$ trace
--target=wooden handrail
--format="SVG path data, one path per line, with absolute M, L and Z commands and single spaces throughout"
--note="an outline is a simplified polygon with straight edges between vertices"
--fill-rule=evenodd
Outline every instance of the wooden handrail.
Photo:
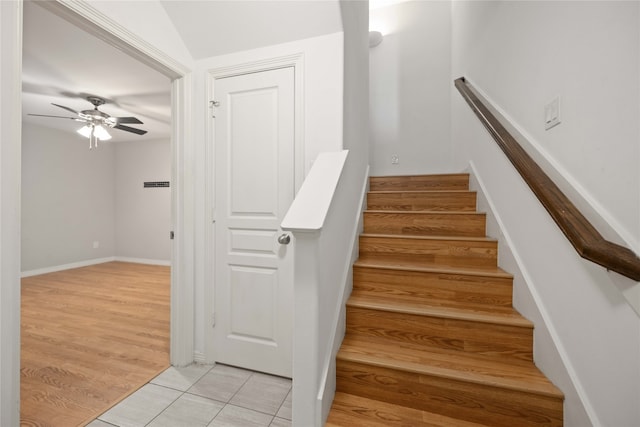
M 636 281 L 640 281 L 640 258 L 628 248 L 606 240 L 563 193 L 557 186 L 528 154 L 474 93 L 473 88 L 463 76 L 455 80 L 455 85 L 473 111 L 546 209 L 581 257 L 603 266 L 608 270 L 612 270 Z

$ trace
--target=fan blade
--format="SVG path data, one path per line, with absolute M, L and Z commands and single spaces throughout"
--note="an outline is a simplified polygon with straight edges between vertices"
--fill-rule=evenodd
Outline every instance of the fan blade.
M 115 125 L 113 128 L 138 134 L 139 135 L 143 135 L 147 133 L 147 131 L 134 128 L 127 126 L 119 125 Z
M 129 124 L 142 124 L 144 123 L 135 117 L 112 117 L 116 122 L 118 124 L 124 123 Z
M 60 108 L 64 109 L 77 115 L 78 113 L 78 112 L 68 107 L 53 103 L 51 104 Z
M 69 119 L 77 121 L 84 121 L 82 120 L 77 118 L 61 116 L 49 115 L 33 114 L 29 114 L 27 115 L 34 116 L 45 117 L 60 118 Z

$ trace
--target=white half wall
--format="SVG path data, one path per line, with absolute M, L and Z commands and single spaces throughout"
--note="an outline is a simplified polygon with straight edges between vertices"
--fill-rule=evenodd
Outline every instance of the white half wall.
M 89 150 L 87 139 L 78 135 L 37 126 L 25 125 L 23 129 L 22 148 L 22 271 L 26 271 L 113 256 L 115 252 L 115 217 L 114 213 L 115 193 L 114 179 L 115 151 L 112 145 L 105 143 L 96 148 Z
M 171 228 L 171 187 L 144 188 L 144 182 L 170 181 L 171 175 L 171 146 L 168 140 L 153 141 L 115 144 L 115 236 L 116 240 L 115 257 L 122 258 L 154 260 L 170 262 L 171 254 L 169 235 Z
M 451 172 L 450 117 L 451 53 L 451 7 L 448 1 L 411 1 L 371 10 L 369 29 L 382 32 L 385 37 L 380 45 L 370 49 L 370 115 L 371 145 L 370 162 L 372 175 L 398 175 Z M 392 156 L 398 156 L 398 164 L 392 164 Z

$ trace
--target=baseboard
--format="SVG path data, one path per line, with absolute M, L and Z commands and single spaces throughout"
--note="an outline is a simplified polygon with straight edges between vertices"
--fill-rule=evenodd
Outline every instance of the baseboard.
M 526 263 L 520 254 L 503 221 L 500 216 L 498 208 L 492 198 L 489 190 L 473 161 L 469 162 L 469 172 L 478 188 L 471 188 L 477 191 L 479 208 L 481 204 L 486 204 L 487 224 L 487 232 L 489 236 L 498 240 L 499 252 L 499 266 L 505 269 L 514 276 L 514 307 L 535 324 L 534 335 L 534 356 L 536 364 L 556 385 L 562 384 L 565 397 L 565 405 L 570 400 L 579 404 L 572 403 L 574 410 L 580 412 L 581 425 L 586 425 L 586 418 L 593 425 L 599 425 L 595 413 L 583 388 L 564 346 L 538 291 L 535 287 L 533 277 L 529 272 Z M 516 286 L 522 286 L 526 288 L 526 292 L 518 292 L 519 297 L 530 300 L 527 304 L 529 310 L 523 311 L 516 300 Z M 540 351 L 547 352 L 547 359 L 554 361 L 556 365 L 554 371 L 556 375 L 550 372 L 546 364 L 551 362 L 537 360 L 536 356 Z M 557 377 L 557 365 L 561 365 L 564 378 Z
M 171 266 L 171 261 L 169 260 L 143 259 L 145 258 L 122 257 L 117 256 L 113 258 L 116 261 L 133 263 L 153 265 L 167 266 Z
M 114 257 L 107 257 L 101 258 L 93 259 L 71 263 L 61 265 L 53 266 L 37 269 L 24 271 L 21 273 L 21 277 L 27 277 L 44 274 L 60 271 L 83 267 L 109 262 L 115 261 L 117 259 Z
M 206 361 L 206 359 L 204 353 L 198 351 L 194 351 L 193 357 L 193 361 L 194 363 L 203 364 L 207 364 Z
M 61 271 L 78 268 L 114 261 L 126 262 L 152 265 L 171 266 L 171 260 L 161 260 L 125 257 L 118 257 L 114 256 L 110 257 L 99 258 L 76 262 L 30 270 L 21 272 L 21 278 Z

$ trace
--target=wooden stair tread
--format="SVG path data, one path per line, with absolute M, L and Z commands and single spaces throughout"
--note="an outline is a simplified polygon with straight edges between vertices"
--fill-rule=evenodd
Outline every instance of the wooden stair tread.
M 452 274 L 478 276 L 482 276 L 495 277 L 512 279 L 513 275 L 505 271 L 498 267 L 451 267 L 434 264 L 432 267 L 416 266 L 408 264 L 400 264 L 396 262 L 386 262 L 382 260 L 369 260 L 365 259 L 357 259 L 353 266 L 360 267 L 404 271 L 411 271 L 433 273 Z
M 490 275 L 499 275 L 501 270 L 497 267 L 492 265 L 478 265 L 464 266 L 460 264 L 450 264 L 436 261 L 430 262 L 425 260 L 418 262 L 410 258 L 401 258 L 395 257 L 391 259 L 382 259 L 382 257 L 365 253 L 361 253 L 356 265 L 372 265 L 392 267 L 398 269 L 406 269 L 416 271 L 438 271 L 443 273 L 447 272 L 463 274 Z
M 401 343 L 381 338 L 346 336 L 338 353 L 337 359 L 418 374 L 441 377 L 522 392 L 536 394 L 559 399 L 563 398 L 562 392 L 547 379 L 533 364 L 515 363 L 506 363 L 502 360 L 492 360 L 488 357 L 450 350 L 419 347 L 406 343 Z
M 412 426 L 421 427 L 489 427 L 485 425 L 461 420 L 430 412 L 415 409 L 341 392 L 336 392 L 330 414 L 325 427 L 351 427 L 356 426 L 379 427 L 408 427 Z
M 414 215 L 418 216 L 423 215 L 430 215 L 455 216 L 457 215 L 462 216 L 466 215 L 467 216 L 485 216 L 486 214 L 482 212 L 474 211 L 453 211 L 431 210 L 413 210 L 409 211 L 405 210 L 398 210 L 376 209 L 367 209 L 363 212 L 368 213 L 382 214 L 389 215 Z
M 354 288 L 351 297 L 357 300 L 368 299 L 384 304 L 386 302 L 397 304 L 402 307 L 403 306 L 428 307 L 435 310 L 438 309 L 456 312 L 456 310 L 475 313 L 486 313 L 491 314 L 496 313 L 500 313 L 508 315 L 520 316 L 511 305 L 504 305 L 480 303 L 465 301 L 460 302 L 445 298 L 431 297 L 426 300 L 418 298 L 414 295 L 406 296 L 402 295 L 398 296 L 392 294 L 386 293 L 377 294 L 368 290 L 359 289 Z M 449 318 L 451 316 L 437 316 Z M 454 316 L 457 320 L 461 317 Z M 411 310 L 410 314 L 415 314 Z M 462 320 L 467 320 L 465 316 Z
M 497 242 L 497 240 L 493 238 L 487 237 L 473 237 L 451 236 L 436 236 L 410 235 L 388 234 L 367 233 L 363 233 L 359 236 L 363 237 L 378 238 L 401 239 L 424 240 L 436 241 L 440 240 L 453 241 L 460 241 L 483 242 Z
M 465 190 L 452 190 L 426 189 L 424 190 L 372 190 L 367 193 L 372 194 L 396 194 L 400 193 L 415 194 L 430 193 L 428 194 L 437 193 L 452 193 L 456 194 L 469 193 L 475 193 L 475 191 Z
M 457 173 L 452 173 L 426 174 L 395 175 L 375 176 L 371 176 L 370 179 L 385 180 L 390 180 L 399 178 L 403 179 L 422 178 L 436 179 L 441 178 L 445 178 L 456 177 L 454 178 L 462 177 L 468 179 L 470 173 L 463 172 Z
M 352 294 L 347 303 L 347 307 L 354 307 L 399 313 L 445 318 L 477 322 L 521 327 L 528 328 L 533 328 L 533 324 L 513 309 L 506 307 L 499 310 L 490 311 L 479 306 L 466 308 L 454 307 L 448 307 L 437 305 L 429 305 L 422 302 L 415 302 L 386 298 L 380 298 Z

